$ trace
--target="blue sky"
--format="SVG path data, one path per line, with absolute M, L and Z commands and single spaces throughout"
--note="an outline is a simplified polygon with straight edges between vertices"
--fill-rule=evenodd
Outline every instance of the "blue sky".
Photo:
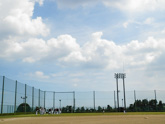
M 116 89 L 114 73 L 122 72 L 126 73 L 126 90 L 155 90 L 153 89 L 164 90 L 165 85 L 164 82 L 165 81 L 164 72 L 165 68 L 164 64 L 165 60 L 165 8 L 164 9 L 165 3 L 163 0 L 141 0 L 137 1 L 131 0 L 52 0 L 4 0 L 0 0 L 0 69 L 0 75 L 19 81 L 43 90 L 56 91 L 112 91 Z M 120 80 L 120 88 L 122 91 L 122 83 Z

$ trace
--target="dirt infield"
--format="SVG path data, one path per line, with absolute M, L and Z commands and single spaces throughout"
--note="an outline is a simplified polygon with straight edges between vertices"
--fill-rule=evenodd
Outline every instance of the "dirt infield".
M 116 115 L 104 115 L 102 116 L 68 116 L 62 117 L 64 116 L 45 117 L 34 117 L 16 118 L 4 119 L 0 119 L 0 124 L 165 124 L 165 115 Z

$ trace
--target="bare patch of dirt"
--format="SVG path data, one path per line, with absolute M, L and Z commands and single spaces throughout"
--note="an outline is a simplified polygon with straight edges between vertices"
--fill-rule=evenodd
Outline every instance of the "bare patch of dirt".
M 105 115 L 103 116 L 67 116 L 64 117 L 60 116 L 56 117 L 58 116 L 50 117 L 34 117 L 18 118 L 4 119 L 0 119 L 0 124 L 165 124 L 165 115 L 116 115 L 118 116 L 114 115 Z

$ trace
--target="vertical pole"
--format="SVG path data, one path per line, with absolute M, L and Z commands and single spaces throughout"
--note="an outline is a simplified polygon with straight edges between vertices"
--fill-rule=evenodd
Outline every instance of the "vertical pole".
M 16 103 L 17 97 L 17 81 L 16 79 L 15 86 L 15 98 L 14 109 L 14 113 L 16 113 L 16 105 L 17 101 Z
M 60 106 L 59 108 L 61 109 L 61 103 L 61 99 L 59 100 L 60 104 L 59 106 Z
M 73 112 L 75 112 L 75 91 L 73 91 Z
M 34 109 L 34 87 L 32 87 L 32 113 Z
M 55 95 L 56 95 L 54 91 L 54 100 L 55 101 L 56 101 L 56 96 Z M 54 106 L 56 109 L 56 103 L 54 102 Z
M 44 110 L 45 108 L 45 103 L 46 95 L 46 91 L 44 91 Z
M 157 112 L 157 101 L 156 90 L 154 90 L 155 98 L 155 109 Z
M 116 111 L 116 102 L 115 91 L 114 92 L 114 107 Z
M 25 106 L 25 115 L 26 113 L 26 100 L 27 98 L 26 93 L 26 89 L 27 85 L 25 83 L 25 104 L 24 102 Z
M 135 102 L 134 108 L 135 106 L 135 112 L 136 110 L 136 91 L 134 89 L 134 102 L 135 100 L 134 104 Z
M 119 96 L 118 83 L 118 73 L 116 79 L 117 91 L 117 101 L 118 113 L 119 111 Z
M 3 105 L 4 93 L 4 86 L 5 80 L 5 76 L 3 76 L 2 91 L 2 95 L 1 104 L 1 114 L 3 114 Z
M 95 110 L 95 91 L 93 91 L 93 98 L 94 108 L 94 112 Z
M 125 79 L 125 74 L 123 74 L 123 86 L 124 98 L 124 110 L 126 110 L 126 101 L 125 88 L 125 84 L 124 77 Z
M 53 109 L 55 109 L 55 92 L 53 92 Z
M 38 101 L 38 106 L 40 109 L 40 88 L 39 90 L 39 94 L 38 98 L 39 96 Z

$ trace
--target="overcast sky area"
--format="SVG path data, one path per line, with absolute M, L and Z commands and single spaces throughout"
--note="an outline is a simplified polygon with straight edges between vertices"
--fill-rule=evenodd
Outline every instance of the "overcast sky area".
M 114 77 L 114 73 L 126 73 L 126 77 L 125 82 L 127 91 L 140 90 L 164 90 L 165 86 L 165 17 L 165 0 L 99 0 L 0 0 L 0 75 L 35 87 L 42 90 L 51 91 L 111 91 L 116 90 L 116 81 Z M 122 80 L 119 80 L 119 87 L 122 91 Z

